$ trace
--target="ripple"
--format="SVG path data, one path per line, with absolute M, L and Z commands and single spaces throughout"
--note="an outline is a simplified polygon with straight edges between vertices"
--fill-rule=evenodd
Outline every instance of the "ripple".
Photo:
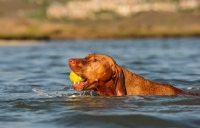
M 180 127 L 185 128 L 189 127 L 198 126 L 197 122 L 194 124 L 189 124 L 186 122 L 178 123 L 180 120 L 176 118 L 172 117 L 169 118 L 168 115 L 162 115 L 144 114 L 138 114 L 120 115 L 99 115 L 97 112 L 96 115 L 81 114 L 73 116 L 72 118 L 63 118 L 60 121 L 56 120 L 58 124 L 64 125 L 66 127 L 75 126 L 80 127 L 84 126 L 91 127 L 132 127 L 151 127 L 151 126 L 160 128 L 161 127 Z M 66 126 L 66 123 L 65 122 L 69 122 Z
M 136 96 L 110 97 L 98 96 L 97 94 L 88 92 L 77 92 L 71 87 L 71 83 L 68 77 L 70 71 L 67 60 L 73 57 L 85 57 L 86 54 L 94 52 L 97 53 L 108 54 L 114 58 L 118 64 L 148 79 L 161 83 L 168 83 L 187 91 L 200 93 L 199 64 L 200 47 L 199 38 L 189 38 L 185 39 L 179 38 L 172 38 L 168 39 L 137 39 L 115 40 L 84 40 L 52 41 L 48 43 L 40 42 L 43 45 L 33 45 L 21 47 L 14 46 L 10 47 L 0 47 L 0 103 L 0 117 L 1 127 L 7 128 L 20 127 L 38 128 L 73 127 L 146 127 L 150 128 L 159 127 L 174 127 L 193 128 L 200 126 L 199 121 L 200 102 L 199 97 L 185 96 Z

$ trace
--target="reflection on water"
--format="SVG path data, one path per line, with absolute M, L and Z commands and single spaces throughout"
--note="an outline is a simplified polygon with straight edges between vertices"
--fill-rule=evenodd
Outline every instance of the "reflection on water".
M 77 40 L 41 42 L 30 45 L 24 45 L 0 46 L 0 53 L 0 119 L 1 127 L 5 128 L 28 127 L 38 127 L 42 128 L 47 127 L 51 128 L 60 127 L 58 128 L 67 127 L 186 127 L 200 127 L 200 98 L 188 96 L 150 96 L 146 97 L 136 96 L 114 97 L 106 97 L 98 96 L 94 93 L 86 92 L 79 93 L 74 91 L 71 86 L 68 76 L 70 72 L 67 62 L 69 58 L 76 57 L 84 57 L 89 53 L 101 53 L 110 55 L 121 65 L 127 68 L 133 72 L 143 76 L 148 79 L 159 82 L 171 84 L 179 88 L 189 91 L 200 93 L 200 49 L 200 38 L 171 38 L 167 39 L 137 39 L 115 40 Z

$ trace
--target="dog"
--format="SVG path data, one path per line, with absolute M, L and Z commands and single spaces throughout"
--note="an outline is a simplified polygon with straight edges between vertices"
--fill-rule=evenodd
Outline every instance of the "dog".
M 190 92 L 186 92 L 171 85 L 167 84 L 162 84 L 158 83 L 148 80 L 143 77 L 138 75 L 131 72 L 125 68 L 117 64 L 115 60 L 111 57 L 107 55 L 103 54 L 89 54 L 84 58 L 72 58 L 68 60 L 69 66 L 73 72 L 85 79 L 85 81 L 78 83 L 73 84 L 73 88 L 77 91 L 92 90 L 96 91 L 99 95 L 104 96 L 115 96 L 136 95 L 146 96 L 151 95 L 183 95 L 200 96 L 200 94 L 192 93 Z

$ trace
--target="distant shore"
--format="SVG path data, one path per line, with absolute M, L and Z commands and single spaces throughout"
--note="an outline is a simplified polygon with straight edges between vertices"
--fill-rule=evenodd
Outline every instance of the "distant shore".
M 90 39 L 113 38 L 135 38 L 158 37 L 187 37 L 200 36 L 200 13 L 176 13 L 154 12 L 148 12 L 144 13 L 141 13 L 131 17 L 125 18 L 109 19 L 101 20 L 103 19 L 97 20 L 48 20 L 44 19 L 40 20 L 39 19 L 11 18 L 0 18 L 0 40 L 44 40 L 49 39 L 47 40 L 56 39 Z
M 38 41 L 36 40 L 17 40 L 13 39 L 9 40 L 0 39 L 0 46 L 18 46 L 33 45 L 37 45 L 38 43 Z

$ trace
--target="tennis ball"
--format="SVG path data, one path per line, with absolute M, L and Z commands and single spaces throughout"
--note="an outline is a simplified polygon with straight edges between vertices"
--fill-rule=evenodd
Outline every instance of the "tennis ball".
M 71 70 L 69 77 L 71 81 L 75 83 L 84 81 L 84 79 L 76 74 L 72 71 Z

